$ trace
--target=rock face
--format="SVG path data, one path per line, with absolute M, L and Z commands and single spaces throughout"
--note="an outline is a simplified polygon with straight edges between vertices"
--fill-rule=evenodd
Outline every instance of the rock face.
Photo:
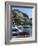
M 18 10 L 19 9 L 13 9 L 12 12 L 13 15 L 16 16 L 23 18 L 23 19 L 28 18 L 28 15 L 24 13 L 23 12 Z
M 13 9 L 11 12 L 12 20 L 12 24 L 13 22 L 18 24 L 22 23 L 32 25 L 32 22 L 29 18 L 27 14 L 22 12 L 23 11 L 19 11 L 18 9 Z
M 13 9 L 11 12 L 12 18 L 11 17 L 12 21 L 12 25 L 15 25 L 15 22 L 18 26 L 19 25 L 23 22 L 20 21 L 25 21 L 23 20 L 28 18 L 28 15 L 22 12 L 17 9 Z

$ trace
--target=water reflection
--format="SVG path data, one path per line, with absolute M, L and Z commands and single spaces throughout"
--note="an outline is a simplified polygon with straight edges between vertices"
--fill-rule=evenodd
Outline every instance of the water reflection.
M 32 27 L 28 27 L 18 26 L 14 26 L 16 27 L 12 27 L 12 36 L 15 37 L 19 38 L 24 37 L 31 37 L 32 35 Z

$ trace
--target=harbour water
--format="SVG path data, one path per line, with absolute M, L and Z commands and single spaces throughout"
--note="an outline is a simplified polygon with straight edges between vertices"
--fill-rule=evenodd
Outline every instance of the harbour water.
M 32 27 L 28 28 L 24 28 L 26 32 L 28 32 L 32 33 Z
M 13 29 L 12 29 L 12 35 L 13 37 L 19 37 L 20 38 L 20 37 L 29 37 L 30 36 L 31 37 L 32 36 L 32 27 L 29 26 L 29 27 L 19 26 L 18 29 L 17 26 L 15 27 L 14 28 L 12 27 Z M 21 27 L 20 29 L 19 27 Z M 22 28 L 23 27 L 23 29 Z M 22 31 L 23 30 L 23 31 Z

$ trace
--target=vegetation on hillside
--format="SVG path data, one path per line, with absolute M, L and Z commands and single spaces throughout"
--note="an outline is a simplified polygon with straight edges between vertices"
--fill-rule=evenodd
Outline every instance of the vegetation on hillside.
M 23 20 L 25 21 L 21 21 L 21 19 L 19 16 L 18 20 L 16 15 L 18 14 L 15 12 L 15 10 L 11 13 L 15 16 L 12 17 L 15 18 L 14 20 L 17 25 L 23 24 L 24 25 L 32 25 L 32 18 L 29 18 L 27 14 L 21 12 L 21 15 L 22 13 L 24 17 L 27 17 L 27 19 L 22 19 Z M 19 11 L 18 10 L 18 12 L 19 12 Z

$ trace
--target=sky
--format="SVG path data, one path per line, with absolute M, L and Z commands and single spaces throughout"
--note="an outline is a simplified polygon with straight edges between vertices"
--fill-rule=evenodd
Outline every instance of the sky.
M 15 7 L 15 9 L 17 9 L 23 12 L 24 13 L 25 13 L 30 17 L 28 18 L 32 18 L 32 8 L 21 8 Z M 14 8 L 13 6 L 12 11 Z

